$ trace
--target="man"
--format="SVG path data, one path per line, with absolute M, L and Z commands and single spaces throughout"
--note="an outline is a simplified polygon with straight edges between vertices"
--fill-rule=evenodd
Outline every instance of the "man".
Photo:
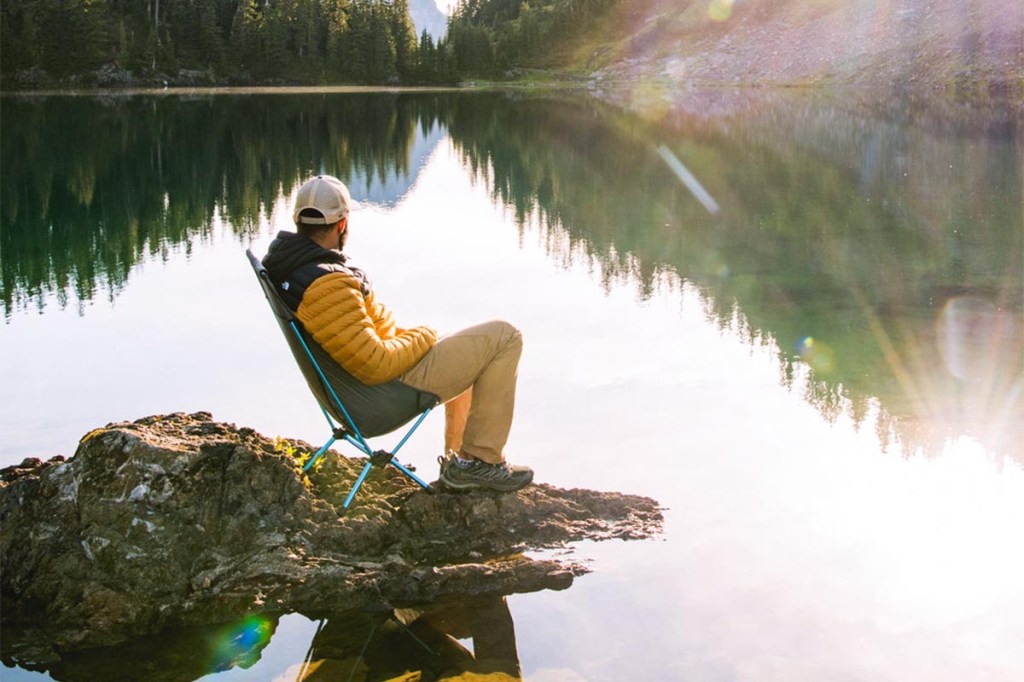
M 506 321 L 490 321 L 439 339 L 432 328 L 421 326 L 406 329 L 397 326 L 389 310 L 376 300 L 368 276 L 350 263 L 343 251 L 348 235 L 348 216 L 352 202 L 347 188 L 339 179 L 322 174 L 306 182 L 298 191 L 293 216 L 297 232 L 280 231 L 262 260 L 283 299 L 294 310 L 307 332 L 345 369 L 362 383 L 373 385 L 396 379 L 416 389 L 437 395 L 446 406 L 445 456 L 441 458 L 440 482 L 447 487 L 458 490 L 481 488 L 502 491 L 518 490 L 531 482 L 534 474 L 529 468 L 507 464 L 503 452 L 511 425 L 522 340 L 519 331 Z

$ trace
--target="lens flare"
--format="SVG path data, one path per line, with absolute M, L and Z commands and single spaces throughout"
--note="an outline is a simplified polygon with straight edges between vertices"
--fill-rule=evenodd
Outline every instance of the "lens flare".
M 834 354 L 831 348 L 827 345 L 809 336 L 799 339 L 797 346 L 797 351 L 800 357 L 811 366 L 816 373 L 823 374 L 828 374 L 834 369 Z
M 693 174 L 689 171 L 672 151 L 666 145 L 660 145 L 657 150 L 658 153 L 670 168 L 693 195 L 709 213 L 714 214 L 718 212 L 719 206 L 712 196 L 706 191 Z
M 248 668 L 259 660 L 263 648 L 267 645 L 274 630 L 274 623 L 267 617 L 260 615 L 253 615 L 238 623 L 227 626 L 216 634 L 211 641 L 209 669 L 213 672 L 224 671 L 235 667 Z
M 709 5 L 708 10 L 708 15 L 712 20 L 722 22 L 726 21 L 731 17 L 734 0 L 712 0 Z
M 945 304 L 937 320 L 937 336 L 941 354 L 948 370 L 954 377 L 965 382 L 982 382 L 995 371 L 994 361 L 1001 360 L 999 350 L 1001 338 L 1013 336 L 1005 330 L 1012 325 L 1013 317 L 999 311 L 993 303 L 979 297 L 959 296 L 951 299 Z

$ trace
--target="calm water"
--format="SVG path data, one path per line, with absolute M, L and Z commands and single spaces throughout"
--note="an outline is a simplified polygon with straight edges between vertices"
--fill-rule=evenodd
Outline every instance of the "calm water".
M 508 600 L 526 680 L 1017 680 L 1024 677 L 1024 318 L 1024 201 L 1020 112 L 924 114 L 911 106 L 744 95 L 697 95 L 645 122 L 581 97 L 468 94 L 313 94 L 3 99 L 0 234 L 4 324 L 0 329 L 0 465 L 73 452 L 79 436 L 100 425 L 162 412 L 202 410 L 269 435 L 322 440 L 323 421 L 274 326 L 242 253 L 249 245 L 262 254 L 275 231 L 288 226 L 290 197 L 308 174 L 322 170 L 346 179 L 364 205 L 353 217 L 348 250 L 404 325 L 430 323 L 444 332 L 495 316 L 516 321 L 526 339 L 510 458 L 532 466 L 546 483 L 649 494 L 668 507 L 665 536 L 649 542 L 583 544 L 574 551 L 595 570 L 566 592 L 511 595 Z M 203 653 L 225 624 L 53 664 L 53 679 L 147 679 L 296 680 L 319 625 L 293 613 L 268 623 L 259 649 L 225 666 Z M 432 474 L 444 420 L 436 418 L 406 448 L 406 458 Z M 7 667 L 3 679 L 40 679 L 48 674 Z

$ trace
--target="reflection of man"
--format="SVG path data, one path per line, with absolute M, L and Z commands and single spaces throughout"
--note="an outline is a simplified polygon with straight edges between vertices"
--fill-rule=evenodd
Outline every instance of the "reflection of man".
M 307 681 L 343 679 L 366 680 L 419 679 L 461 679 L 463 674 L 487 675 L 484 679 L 500 682 L 521 679 L 513 621 L 504 597 L 488 597 L 443 604 L 434 604 L 422 610 L 397 610 L 384 619 L 361 614 L 346 614 L 330 619 L 318 629 L 310 646 L 302 679 Z M 472 652 L 457 641 L 472 638 Z M 406 676 L 416 670 L 420 676 Z
M 398 328 L 389 310 L 376 300 L 366 273 L 350 264 L 342 252 L 347 239 L 351 198 L 345 185 L 334 177 L 323 175 L 308 180 L 299 190 L 293 215 L 298 232 L 279 232 L 263 262 L 283 299 L 295 312 L 307 331 L 339 364 L 360 381 L 371 386 L 396 379 L 415 388 L 438 396 L 446 405 L 445 457 L 441 458 L 440 482 L 453 490 L 481 488 L 503 491 L 517 490 L 532 482 L 533 471 L 525 467 L 514 467 L 505 462 L 503 451 L 511 426 L 522 339 L 518 330 L 504 320 L 487 322 L 438 339 L 430 327 Z

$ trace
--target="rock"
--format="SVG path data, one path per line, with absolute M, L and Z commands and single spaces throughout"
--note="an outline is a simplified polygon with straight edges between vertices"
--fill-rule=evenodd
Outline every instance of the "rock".
M 9 80 L 11 85 L 16 89 L 35 90 L 51 87 L 55 80 L 38 65 L 30 68 L 15 72 Z
M 175 80 L 175 85 L 186 87 L 207 86 L 216 85 L 216 80 L 211 72 L 203 70 L 185 69 L 180 69 Z
M 136 80 L 133 76 L 131 72 L 115 63 L 109 63 L 102 66 L 96 73 L 96 82 L 99 87 L 107 88 L 114 87 L 128 87 L 136 84 Z
M 662 514 L 650 498 L 534 485 L 514 494 L 425 492 L 392 468 L 373 470 L 346 516 L 339 518 L 342 500 L 365 461 L 330 455 L 307 477 L 301 472 L 300 459 L 316 449 L 300 441 L 270 440 L 249 429 L 213 421 L 209 413 L 180 413 L 109 425 L 84 436 L 73 458 L 30 459 L 0 472 L 0 582 L 6 650 L 21 650 L 21 660 L 44 660 L 58 653 L 113 644 L 168 628 L 223 622 L 253 614 L 300 612 L 311 617 L 353 609 L 400 608 L 451 596 L 489 596 L 567 587 L 587 569 L 570 560 L 530 559 L 521 553 L 581 539 L 646 538 L 660 531 Z M 26 633 L 23 640 L 7 633 Z

